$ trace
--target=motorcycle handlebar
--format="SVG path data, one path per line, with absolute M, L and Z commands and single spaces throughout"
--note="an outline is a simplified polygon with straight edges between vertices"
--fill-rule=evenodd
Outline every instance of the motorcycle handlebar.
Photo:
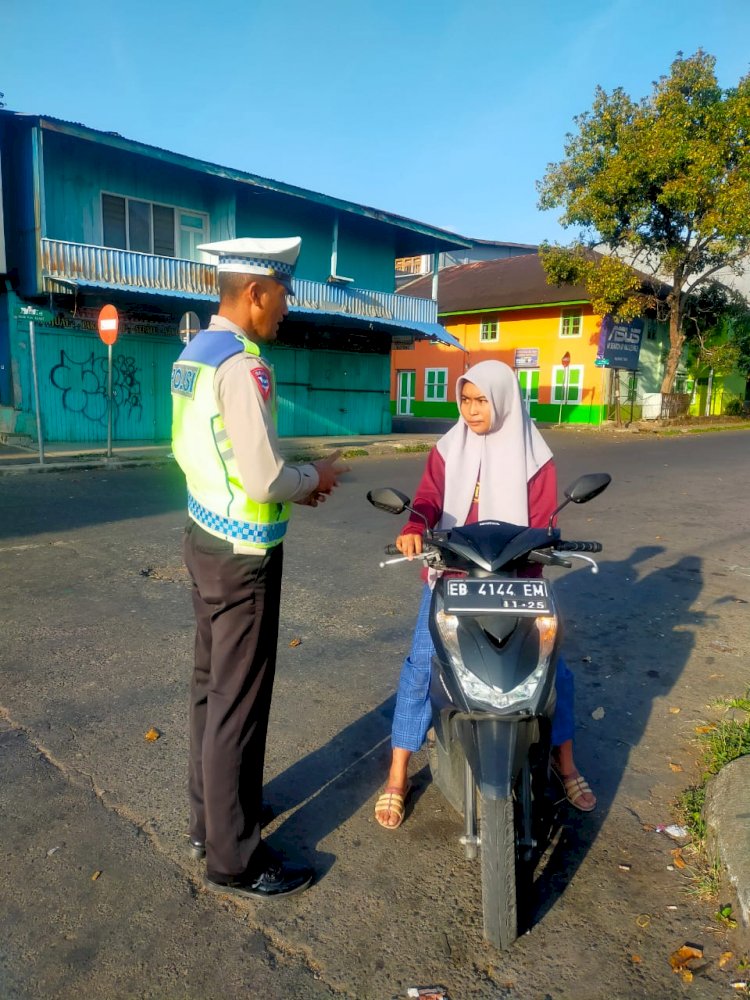
M 400 551 L 395 544 L 389 544 L 384 547 L 385 554 L 390 555 L 397 555 L 401 554 Z
M 602 551 L 603 547 L 601 543 L 594 541 L 560 541 L 555 544 L 555 549 L 559 551 L 584 552 L 593 552 L 597 553 Z

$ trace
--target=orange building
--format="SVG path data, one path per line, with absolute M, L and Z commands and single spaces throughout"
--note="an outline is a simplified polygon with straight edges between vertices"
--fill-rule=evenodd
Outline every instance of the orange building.
M 394 343 L 391 364 L 391 407 L 395 416 L 456 417 L 455 380 L 468 368 L 482 360 L 500 359 L 516 371 L 530 415 L 538 421 L 597 424 L 604 418 L 609 372 L 595 364 L 599 342 L 601 316 L 594 314 L 583 286 L 549 286 L 537 254 L 474 263 L 445 269 L 439 275 L 438 308 L 439 320 L 466 350 L 428 342 Z M 404 294 L 430 297 L 432 287 L 431 277 L 424 277 L 403 287 Z

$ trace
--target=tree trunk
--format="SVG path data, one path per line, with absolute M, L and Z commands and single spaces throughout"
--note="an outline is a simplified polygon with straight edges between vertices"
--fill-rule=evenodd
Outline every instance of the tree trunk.
M 676 375 L 685 341 L 685 337 L 682 331 L 682 315 L 683 297 L 681 293 L 682 275 L 675 274 L 673 278 L 673 293 L 667 298 L 670 303 L 670 318 L 669 323 L 670 345 L 661 389 L 661 393 L 672 393 Z

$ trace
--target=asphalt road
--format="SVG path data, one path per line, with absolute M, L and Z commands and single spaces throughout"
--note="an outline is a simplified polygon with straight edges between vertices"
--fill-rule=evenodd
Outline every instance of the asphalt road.
M 697 777 L 694 731 L 715 709 L 715 699 L 745 693 L 750 589 L 750 536 L 747 525 L 750 438 L 743 431 L 665 438 L 550 431 L 562 484 L 584 471 L 611 471 L 614 485 L 589 506 L 565 510 L 561 523 L 569 537 L 597 538 L 605 544 L 599 577 L 582 570 L 556 575 L 559 598 L 567 614 L 566 655 L 577 676 L 578 760 L 601 803 L 589 817 L 572 813 L 536 884 L 536 926 L 503 956 L 482 942 L 478 866 L 462 859 L 460 819 L 431 785 L 423 754 L 414 760 L 415 786 L 404 826 L 394 834 L 376 826 L 371 812 L 388 760 L 389 721 L 400 662 L 408 644 L 420 585 L 416 566 L 376 567 L 399 522 L 368 507 L 364 493 L 375 484 L 414 490 L 425 456 L 355 459 L 347 482 L 322 508 L 297 508 L 288 537 L 279 660 L 267 764 L 267 794 L 279 812 L 270 841 L 314 864 L 319 880 L 307 894 L 274 904 L 238 905 L 200 890 L 201 866 L 185 857 L 186 696 L 193 636 L 188 591 L 180 559 L 184 493 L 178 469 L 152 468 L 10 477 L 0 479 L 0 635 L 1 899 L 0 996 L 4 998 L 312 998 L 343 995 L 366 1000 L 405 996 L 407 986 L 443 983 L 452 999 L 512 997 L 518 1000 L 683 997 L 687 988 L 669 967 L 669 954 L 688 940 L 703 944 L 707 962 L 688 989 L 699 1000 L 727 993 L 748 938 L 715 922 L 716 901 L 696 900 L 683 871 L 671 870 L 673 841 L 645 827 L 672 821 L 674 797 Z M 717 958 L 727 950 L 736 958 L 720 970 Z M 152 743 L 143 737 L 153 726 L 161 736 Z

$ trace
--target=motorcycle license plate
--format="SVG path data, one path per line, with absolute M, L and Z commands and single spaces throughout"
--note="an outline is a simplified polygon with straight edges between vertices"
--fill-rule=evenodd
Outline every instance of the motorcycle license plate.
M 480 579 L 450 579 L 445 581 L 444 602 L 444 612 L 458 615 L 465 614 L 487 614 L 504 613 L 519 616 L 542 616 L 550 613 L 550 600 L 547 581 L 541 579 L 497 578 L 493 577 Z

